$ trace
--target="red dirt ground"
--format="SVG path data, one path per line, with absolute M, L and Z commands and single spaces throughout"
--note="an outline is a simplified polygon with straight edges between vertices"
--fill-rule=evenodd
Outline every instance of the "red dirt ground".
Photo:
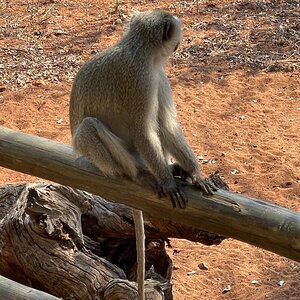
M 159 7 L 168 9 L 182 19 L 184 26 L 184 39 L 180 48 L 170 61 L 168 72 L 178 110 L 179 118 L 187 138 L 198 156 L 205 176 L 218 169 L 233 191 L 268 200 L 296 211 L 300 211 L 300 163 L 299 159 L 300 141 L 300 93 L 299 89 L 300 9 L 299 0 L 277 1 L 237 1 L 225 0 L 201 1 L 197 10 L 196 1 L 122 1 L 115 12 L 115 1 L 57 1 L 53 0 L 35 1 L 4 1 L 0 0 L 0 124 L 18 130 L 69 143 L 68 103 L 72 80 L 80 65 L 98 50 L 110 46 L 120 38 L 133 11 Z M 300 265 L 290 260 L 229 238 L 219 246 L 209 247 L 183 240 L 172 240 L 172 248 L 169 253 L 174 262 L 173 282 L 175 299 L 300 299 Z M 1 183 L 11 183 L 37 180 L 29 176 L 0 168 Z M 200 270 L 197 265 L 203 261 L 209 270 Z M 222 293 L 229 285 L 230 291 Z M 192 276 L 187 274 L 191 271 L 196 271 Z

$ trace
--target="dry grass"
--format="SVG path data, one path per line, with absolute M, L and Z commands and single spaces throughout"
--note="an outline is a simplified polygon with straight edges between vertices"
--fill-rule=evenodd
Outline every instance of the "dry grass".
M 227 70 L 244 69 L 248 71 L 292 71 L 300 69 L 300 5 L 298 0 L 276 1 L 251 0 L 233 2 L 222 4 L 214 4 L 214 1 L 201 1 L 198 6 L 198 13 L 194 1 L 173 1 L 169 6 L 170 10 L 182 15 L 193 10 L 195 17 L 195 22 L 188 25 L 189 30 L 203 37 L 200 42 L 191 42 L 187 39 L 173 58 L 174 62 L 204 71 L 208 67 L 212 70 Z M 62 9 L 70 9 L 81 5 L 86 12 L 86 16 L 90 16 L 93 9 L 86 4 L 69 1 L 28 1 L 19 6 L 18 11 L 15 13 L 14 5 L 8 1 L 0 0 L 0 35 L 2 39 L 0 43 L 0 86 L 14 88 L 41 81 L 56 82 L 72 80 L 75 74 L 82 63 L 81 52 L 73 47 L 72 38 L 77 34 L 75 27 L 65 27 L 58 22 L 62 17 Z M 100 17 L 96 19 L 96 28 L 100 28 L 104 19 Z M 104 18 L 110 18 L 109 13 Z M 83 42 L 82 47 L 87 47 Z
M 63 0 L 62 3 L 52 3 L 52 1 L 39 1 L 20 5 L 17 12 L 14 11 L 14 5 L 6 1 L 1 1 L 0 12 L 0 26 L 0 34 L 3 38 L 3 43 L 0 42 L 0 85 L 7 86 L 13 89 L 31 83 L 39 84 L 40 81 L 57 82 L 72 79 L 76 73 L 82 62 L 81 58 L 79 54 L 71 50 L 73 44 L 60 44 L 55 41 L 55 37 L 70 36 L 72 32 L 62 30 L 60 25 L 55 21 L 61 17 L 57 6 L 65 5 Z
M 204 36 L 201 43 L 188 45 L 181 50 L 176 57 L 182 62 L 194 67 L 216 66 L 216 70 L 221 67 L 227 69 L 245 69 L 251 71 L 292 71 L 300 69 L 300 3 L 298 0 L 276 1 L 250 1 L 238 1 L 233 3 L 221 5 L 214 5 L 213 1 L 206 4 L 200 12 L 202 21 L 196 24 L 190 25 L 190 29 L 199 34 Z M 208 15 L 210 20 L 206 20 Z

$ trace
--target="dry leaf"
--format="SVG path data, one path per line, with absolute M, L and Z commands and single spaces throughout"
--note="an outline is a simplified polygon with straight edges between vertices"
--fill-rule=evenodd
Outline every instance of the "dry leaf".
M 222 293 L 226 293 L 230 291 L 231 290 L 231 286 L 229 284 L 227 287 L 223 289 Z
M 234 170 L 231 170 L 231 174 L 234 175 L 239 173 L 240 172 L 236 169 L 232 169 Z
M 282 280 L 277 283 L 279 287 L 280 286 L 283 286 L 285 282 L 286 281 Z
M 196 274 L 196 270 L 195 272 L 194 270 L 187 273 L 188 276 Z

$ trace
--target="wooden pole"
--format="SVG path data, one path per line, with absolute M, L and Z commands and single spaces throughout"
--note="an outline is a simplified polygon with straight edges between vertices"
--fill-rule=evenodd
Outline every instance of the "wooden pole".
M 11 280 L 0 275 L 0 293 L 1 299 L 10 300 L 25 300 L 23 299 L 30 300 L 57 300 L 61 299 L 44 292 L 40 291 L 24 285 Z
M 199 190 L 189 186 L 184 189 L 189 200 L 188 207 L 184 209 L 173 209 L 169 200 L 165 199 L 159 199 L 153 194 L 132 182 L 119 179 L 108 179 L 103 177 L 92 168 L 82 165 L 75 157 L 71 147 L 60 143 L 43 138 L 14 131 L 0 126 L 0 165 L 14 170 L 50 180 L 96 194 L 113 201 L 125 204 L 154 216 L 171 220 L 176 223 L 183 224 L 236 239 L 259 247 L 300 262 L 300 214 L 265 201 L 226 191 L 219 190 L 212 196 L 203 196 Z

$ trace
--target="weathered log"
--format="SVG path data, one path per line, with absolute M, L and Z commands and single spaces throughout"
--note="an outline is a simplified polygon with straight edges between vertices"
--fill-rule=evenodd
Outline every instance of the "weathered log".
M 19 282 L 50 293 L 65 299 L 121 299 L 137 299 L 137 284 L 128 280 L 136 281 L 136 257 L 134 224 L 132 216 L 132 209 L 122 204 L 109 202 L 98 196 L 56 184 L 34 183 L 21 185 L 0 185 L 0 274 Z M 146 299 L 168 299 L 172 299 L 172 291 L 170 281 L 172 270 L 172 262 L 166 253 L 164 243 L 170 237 L 184 238 L 208 244 L 218 244 L 223 239 L 216 235 L 207 233 L 184 226 L 174 224 L 169 220 L 164 221 L 145 216 L 146 247 Z
M 177 209 L 171 209 L 169 201 L 164 201 L 132 182 L 119 179 L 111 180 L 103 177 L 92 168 L 81 165 L 75 158 L 71 147 L 39 137 L 16 132 L 4 127 L 0 127 L 0 165 L 18 171 L 26 173 L 91 192 L 102 196 L 108 199 L 125 204 L 157 217 L 172 220 L 182 224 L 220 234 L 227 237 L 231 237 L 268 250 L 300 262 L 300 214 L 265 201 L 222 190 L 217 191 L 213 196 L 204 196 L 195 187 L 187 186 L 184 190 L 189 200 L 188 206 L 185 210 Z

